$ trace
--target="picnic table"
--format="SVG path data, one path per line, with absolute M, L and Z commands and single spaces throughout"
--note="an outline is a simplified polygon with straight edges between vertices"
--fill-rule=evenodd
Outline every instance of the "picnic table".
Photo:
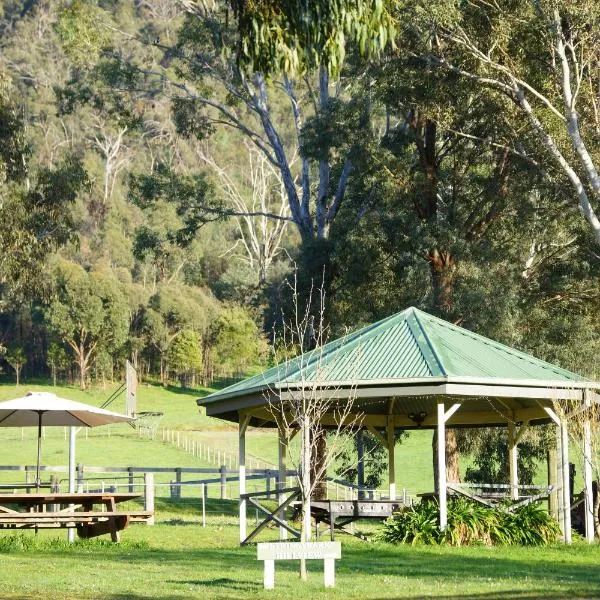
M 130 522 L 144 522 L 153 516 L 151 511 L 117 510 L 117 504 L 138 499 L 142 496 L 137 493 L 117 493 L 100 492 L 90 493 L 0 493 L 0 529 L 15 529 L 76 528 L 79 538 L 90 538 L 110 533 L 113 543 L 120 540 L 119 532 L 127 527 Z

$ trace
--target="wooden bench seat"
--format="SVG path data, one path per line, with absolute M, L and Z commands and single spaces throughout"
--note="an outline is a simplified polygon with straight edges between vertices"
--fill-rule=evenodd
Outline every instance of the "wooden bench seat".
M 0 513 L 0 529 L 33 529 L 76 528 L 79 538 L 90 538 L 110 533 L 113 541 L 118 541 L 118 532 L 126 528 L 130 522 L 145 522 L 154 514 L 149 511 L 77 511 L 75 512 L 36 512 L 24 513 L 20 512 Z

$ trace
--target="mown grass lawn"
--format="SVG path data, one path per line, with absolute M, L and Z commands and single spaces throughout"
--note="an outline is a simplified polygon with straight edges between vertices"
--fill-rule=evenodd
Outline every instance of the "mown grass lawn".
M 337 566 L 337 586 L 334 591 L 322 588 L 322 565 L 310 562 L 310 579 L 307 585 L 298 580 L 296 563 L 278 563 L 275 592 L 263 591 L 261 566 L 255 559 L 255 547 L 238 547 L 237 502 L 231 501 L 208 507 L 210 515 L 206 529 L 201 526 L 199 504 L 158 499 L 156 506 L 158 524 L 153 527 L 135 525 L 123 531 L 121 545 L 113 545 L 106 537 L 67 545 L 64 531 L 41 531 L 37 538 L 31 530 L 16 535 L 6 531 L 0 533 L 0 598 L 17 599 L 50 598 L 60 600 L 91 599 L 136 600 L 188 598 L 227 599 L 250 598 L 297 599 L 320 598 L 384 599 L 395 598 L 593 598 L 600 597 L 600 580 L 597 566 L 600 560 L 600 546 L 575 545 L 571 547 L 559 545 L 546 548 L 466 548 L 393 546 L 362 541 L 348 536 L 339 536 L 343 542 L 342 559 Z M 267 530 L 261 540 L 275 540 L 277 531 Z M 366 522 L 360 529 L 372 533 L 375 525 Z
M 153 527 L 133 526 L 123 532 L 123 543 L 119 546 L 96 540 L 68 547 L 64 543 L 48 544 L 49 536 L 39 535 L 37 548 L 0 553 L 0 598 L 100 599 L 131 600 L 190 598 L 217 599 L 264 598 L 282 599 L 335 598 L 377 599 L 400 598 L 484 598 L 495 599 L 532 598 L 600 598 L 600 578 L 598 574 L 600 547 L 580 545 L 539 548 L 498 548 L 398 547 L 366 542 L 343 536 L 342 561 L 337 564 L 337 585 L 333 591 L 322 588 L 321 563 L 310 562 L 310 581 L 305 585 L 298 579 L 296 563 L 277 563 L 276 588 L 272 593 L 263 591 L 261 565 L 255 560 L 255 547 L 240 548 L 237 544 L 237 529 L 230 517 L 205 528 L 188 516 L 188 520 L 166 521 Z M 7 534 L 1 533 L 0 546 Z

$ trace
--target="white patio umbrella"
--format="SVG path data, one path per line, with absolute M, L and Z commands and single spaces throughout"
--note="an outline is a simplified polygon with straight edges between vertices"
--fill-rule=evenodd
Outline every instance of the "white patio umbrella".
M 40 488 L 40 467 L 42 426 L 76 426 L 94 427 L 114 423 L 132 421 L 131 417 L 109 411 L 86 404 L 61 398 L 52 393 L 42 392 L 29 392 L 26 396 L 0 403 L 0 427 L 15 427 L 38 426 L 37 464 L 36 473 L 36 489 Z

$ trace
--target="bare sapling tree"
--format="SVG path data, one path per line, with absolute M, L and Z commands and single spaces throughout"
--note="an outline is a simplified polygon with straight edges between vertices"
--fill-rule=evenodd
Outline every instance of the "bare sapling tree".
M 332 378 L 331 346 L 327 345 L 327 329 L 324 318 L 325 296 L 323 285 L 317 291 L 312 285 L 305 309 L 301 306 L 297 290 L 297 283 L 295 278 L 291 285 L 293 297 L 293 313 L 290 319 L 285 321 L 279 345 L 285 354 L 299 352 L 298 356 L 280 364 L 279 382 L 294 382 L 283 390 L 279 387 L 271 389 L 268 398 L 269 409 L 284 432 L 298 432 L 300 443 L 294 446 L 289 444 L 289 435 L 285 436 L 290 464 L 296 472 L 301 499 L 302 511 L 301 542 L 309 542 L 311 537 L 311 500 L 316 490 L 327 476 L 327 472 L 345 448 L 347 437 L 361 427 L 364 415 L 356 404 L 356 386 L 351 384 L 342 388 L 331 384 Z M 353 354 L 353 364 L 347 366 L 352 372 L 351 382 L 357 379 L 353 369 L 360 366 L 360 347 Z M 301 561 L 300 573 L 302 580 L 307 578 L 305 561 Z M 318 315 L 312 315 L 309 307 L 318 305 Z M 313 295 L 318 295 L 317 301 L 313 304 Z M 325 436 L 327 444 L 320 443 Z
M 197 152 L 200 159 L 209 166 L 218 178 L 222 190 L 233 211 L 239 237 L 236 243 L 227 253 L 234 251 L 237 246 L 241 245 L 243 249 L 242 259 L 258 277 L 258 283 L 261 285 L 266 282 L 269 270 L 273 262 L 283 251 L 282 240 L 288 228 L 288 224 L 292 221 L 285 187 L 279 171 L 254 145 L 244 140 L 246 150 L 247 164 L 243 166 L 239 182 L 231 173 L 231 169 L 223 167 L 214 157 L 202 148 L 198 148 Z

